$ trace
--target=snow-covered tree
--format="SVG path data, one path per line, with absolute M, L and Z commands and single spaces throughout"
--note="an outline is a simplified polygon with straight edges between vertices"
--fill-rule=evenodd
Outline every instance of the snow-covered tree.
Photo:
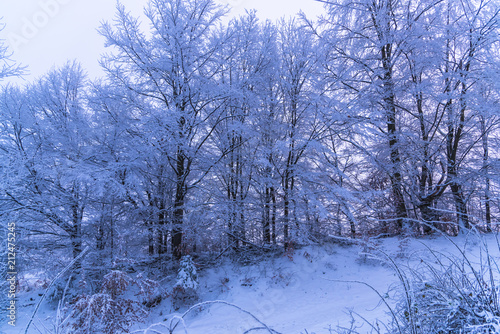
M 325 124 L 321 121 L 319 109 L 322 104 L 321 98 L 323 93 L 320 87 L 316 84 L 318 72 L 317 47 L 317 40 L 307 33 L 294 19 L 290 21 L 282 21 L 280 25 L 280 40 L 278 52 L 281 56 L 279 86 L 281 103 L 279 107 L 282 133 L 279 134 L 278 151 L 280 162 L 276 162 L 281 180 L 281 188 L 283 199 L 283 236 L 286 248 L 289 242 L 298 238 L 304 240 L 308 237 L 301 235 L 303 231 L 300 222 L 304 210 L 299 206 L 300 196 L 296 195 L 302 190 L 296 188 L 303 187 L 310 177 L 308 172 L 310 165 L 302 163 L 305 156 L 310 153 L 309 146 L 316 142 L 325 129 Z
M 76 258 L 82 250 L 82 227 L 85 216 L 85 210 L 91 197 L 90 188 L 91 182 L 89 160 L 91 153 L 88 138 L 90 124 L 85 111 L 84 93 L 86 80 L 82 68 L 76 63 L 69 63 L 65 66 L 52 71 L 24 90 L 11 87 L 4 89 L 2 96 L 2 110 L 4 129 L 2 142 L 3 162 L 9 164 L 3 168 L 7 175 L 7 182 L 3 184 L 2 194 L 4 210 L 14 210 L 22 213 L 24 222 L 23 227 L 33 236 L 41 234 L 57 236 L 69 241 L 73 257 Z
M 215 130 L 214 146 L 223 157 L 213 171 L 218 182 L 206 187 L 214 187 L 220 190 L 213 197 L 216 204 L 216 210 L 220 211 L 221 224 L 228 234 L 228 241 L 236 250 L 248 236 L 247 232 L 255 231 L 257 216 L 261 216 L 260 186 L 256 182 L 262 170 L 269 170 L 270 166 L 262 167 L 262 163 L 270 159 L 261 155 L 265 145 L 262 123 L 277 105 L 277 101 L 271 97 L 275 92 L 275 73 L 277 69 L 276 38 L 276 28 L 269 22 L 259 22 L 255 12 L 250 12 L 239 18 L 233 19 L 221 33 L 227 36 L 227 41 L 218 54 L 221 64 L 221 70 L 217 78 L 218 84 L 229 93 L 224 105 L 224 119 Z M 264 232 L 266 241 L 270 242 L 271 234 Z
M 138 20 L 130 15 L 123 6 L 119 5 L 114 25 L 107 23 L 100 28 L 100 32 L 106 39 L 106 45 L 113 47 L 114 51 L 105 56 L 102 63 L 107 73 L 108 80 L 128 91 L 134 92 L 142 101 L 134 106 L 135 112 L 157 128 L 149 129 L 147 139 L 162 152 L 164 165 L 154 166 L 159 172 L 168 174 L 159 175 L 159 182 L 163 182 L 169 177 L 173 178 L 173 188 L 167 189 L 168 184 L 158 184 L 155 196 L 161 203 L 158 209 L 159 253 L 166 253 L 169 238 L 172 252 L 179 259 L 182 253 L 185 216 L 188 209 L 189 192 L 204 178 L 215 162 L 211 156 L 204 155 L 206 149 L 214 132 L 212 124 L 216 126 L 221 118 L 222 113 L 220 106 L 225 97 L 225 93 L 219 90 L 212 79 L 220 69 L 214 56 L 224 40 L 212 38 L 212 33 L 218 21 L 227 12 L 224 8 L 217 5 L 211 0 L 194 0 L 190 1 L 170 0 L 153 0 L 148 3 L 145 13 L 151 25 L 151 29 L 147 34 L 142 31 Z M 166 200 L 173 192 L 173 206 L 168 209 Z M 170 224 L 170 238 L 166 225 Z M 147 135 L 144 131 L 139 135 Z
M 179 272 L 178 270 L 177 281 L 175 286 L 180 287 L 184 289 L 197 289 L 199 284 L 198 279 L 197 273 L 195 265 L 191 256 L 187 255 L 181 258 Z
M 0 288 L 4 291 L 8 291 L 8 286 L 9 282 L 6 279 L 7 270 L 8 236 L 9 231 L 8 229 L 9 223 L 16 222 L 12 218 L 12 210 L 0 207 L 0 235 L 2 239 L 0 243 L 0 258 L 2 258 L 2 262 L 0 264 L 0 280 L 1 278 Z M 3 41 L 0 41 L 0 61 L 3 63 L 0 67 L 0 82 L 9 77 L 16 76 L 20 76 L 23 72 L 23 68 L 11 60 L 8 48 Z M 7 294 L 4 293 L 0 298 L 0 316 L 5 318 L 8 304 Z M 8 163 L 9 159 L 0 165 L 0 176 L 5 176 L 13 171 L 9 169 L 13 166 Z M 7 125 L 3 117 L 1 117 L 0 124 L 0 131 L 3 131 Z M 5 150 L 0 155 L 0 159 L 6 159 Z M 2 184 L 8 180 L 4 178 Z M 0 193 L 0 199 L 3 197 Z
M 337 109 L 348 111 L 349 117 L 358 121 L 359 129 L 343 142 L 359 154 L 359 158 L 366 161 L 367 169 L 357 174 L 357 178 L 370 188 L 381 192 L 376 197 L 379 208 L 375 209 L 377 219 L 387 222 L 395 221 L 400 229 L 405 222 L 417 220 L 423 222 L 423 232 L 430 232 L 433 226 L 448 209 L 447 190 L 451 192 L 460 227 L 469 227 L 467 203 L 473 184 L 466 184 L 467 176 L 459 173 L 465 167 L 474 169 L 471 156 L 472 148 L 477 146 L 480 131 L 473 121 L 476 111 L 471 108 L 471 102 L 481 95 L 474 88 L 485 70 L 494 71 L 494 63 L 483 58 L 496 45 L 498 10 L 491 1 L 465 1 L 461 2 L 439 1 L 347 1 L 341 1 L 328 1 L 326 5 L 329 14 L 317 31 L 324 45 L 324 63 L 332 88 L 332 96 L 338 100 Z M 379 181 L 374 183 L 376 174 Z M 390 195 L 384 193 L 390 189 Z

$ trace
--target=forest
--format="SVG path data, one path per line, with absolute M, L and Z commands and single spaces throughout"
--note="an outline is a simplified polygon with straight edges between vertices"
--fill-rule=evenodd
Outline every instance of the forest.
M 304 246 L 398 236 L 421 238 L 431 235 L 457 236 L 473 231 L 482 234 L 497 233 L 500 210 L 500 3 L 494 0 L 324 0 L 324 15 L 313 19 L 301 14 L 275 22 L 259 20 L 255 10 L 235 19 L 227 19 L 229 8 L 210 0 L 149 0 L 142 19 L 134 16 L 118 3 L 115 16 L 97 28 L 108 51 L 99 61 L 106 75 L 93 81 L 75 59 L 26 84 L 5 84 L 9 77 L 22 76 L 25 68 L 13 61 L 5 43 L 0 50 L 2 85 L 0 91 L 0 229 L 5 246 L 10 226 L 15 223 L 17 272 L 43 273 L 49 282 L 69 264 L 72 272 L 52 286 L 51 298 L 59 301 L 69 287 L 73 296 L 97 294 L 102 280 L 126 283 L 119 273 L 144 270 L 144 283 L 151 273 L 166 273 L 190 266 L 190 260 L 209 266 L 221 259 L 247 262 L 273 252 L 290 254 Z M 119 333 L 129 328 L 116 320 L 104 333 Z M 9 303 L 4 295 L 1 300 L 3 313 Z M 0 269 L 6 278 L 7 261 L 2 262 Z M 6 259 L 8 246 L 1 249 Z

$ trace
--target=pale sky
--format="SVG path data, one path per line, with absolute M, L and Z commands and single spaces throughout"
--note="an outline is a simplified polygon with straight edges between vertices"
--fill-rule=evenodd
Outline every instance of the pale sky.
M 0 32 L 0 36 L 10 48 L 13 60 L 28 66 L 29 74 L 25 76 L 26 80 L 31 80 L 42 75 L 55 66 L 63 65 L 67 60 L 77 59 L 88 72 L 90 78 L 95 78 L 102 74 L 98 64 L 98 59 L 106 50 L 104 46 L 104 40 L 96 31 L 102 21 L 106 20 L 110 21 L 114 18 L 116 0 L 0 0 L 0 9 L 1 23 L 5 25 L 4 29 Z M 315 17 L 322 13 L 322 5 L 314 0 L 215 0 L 232 7 L 231 15 L 240 15 L 247 9 L 256 9 L 259 16 L 263 19 L 276 20 L 283 16 L 291 16 L 302 10 L 310 17 Z M 142 14 L 143 8 L 147 0 L 121 0 L 127 9 L 138 16 Z M 6 79 L 13 82 L 20 82 L 20 80 Z

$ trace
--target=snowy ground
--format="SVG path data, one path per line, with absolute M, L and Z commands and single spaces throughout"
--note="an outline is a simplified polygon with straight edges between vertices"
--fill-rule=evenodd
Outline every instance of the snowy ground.
M 209 333 L 226 334 L 238 334 L 260 325 L 247 311 L 271 328 L 282 334 L 329 333 L 338 326 L 350 327 L 350 310 L 373 322 L 377 319 L 388 321 L 387 309 L 377 293 L 363 283 L 367 283 L 381 294 L 389 305 L 395 305 L 394 293 L 398 280 L 394 271 L 388 265 L 365 256 L 366 247 L 359 245 L 345 246 L 334 244 L 320 247 L 310 246 L 294 251 L 293 260 L 285 256 L 270 259 L 251 266 L 240 266 L 228 264 L 200 272 L 200 283 L 199 292 L 202 301 L 220 300 L 238 306 L 241 310 L 225 304 L 213 304 L 196 310 L 186 317 L 184 325 L 180 324 L 174 333 L 205 334 Z M 397 238 L 378 239 L 375 246 L 402 266 L 418 264 L 421 258 L 430 260 L 427 247 L 435 251 L 458 254 L 458 249 L 444 237 L 404 240 Z M 21 295 L 19 302 L 21 306 L 17 326 L 13 328 L 4 324 L 0 328 L 0 333 L 22 333 L 42 290 Z M 154 308 L 145 323 L 134 326 L 133 330 L 145 329 L 156 323 L 167 323 L 174 313 L 170 301 L 164 300 L 160 305 Z M 482 243 L 476 237 L 461 236 L 451 239 L 473 260 L 479 261 L 481 254 L 479 250 Z M 40 320 L 36 322 L 37 326 L 30 328 L 29 333 L 47 333 L 55 313 L 48 305 L 43 304 L 37 315 Z M 495 236 L 489 234 L 486 238 L 490 253 L 497 259 L 499 252 Z M 369 325 L 359 321 L 358 333 L 369 332 Z M 161 333 L 169 333 L 164 329 Z

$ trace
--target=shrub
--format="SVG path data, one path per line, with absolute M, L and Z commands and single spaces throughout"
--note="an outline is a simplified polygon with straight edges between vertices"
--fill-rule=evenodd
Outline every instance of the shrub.
M 131 278 L 121 271 L 113 271 L 104 276 L 101 288 L 101 292 L 91 295 L 84 295 L 77 298 L 74 302 L 71 308 L 71 313 L 72 321 L 70 325 L 72 328 L 72 333 L 79 334 L 101 332 L 107 334 L 112 334 L 122 332 L 128 332 L 128 328 L 134 323 L 142 320 L 147 313 L 141 308 L 139 302 L 122 296 L 132 282 Z
M 110 295 L 113 299 L 125 292 L 128 287 L 132 282 L 131 278 L 123 272 L 114 270 L 109 273 L 105 275 L 103 279 L 101 291 L 105 293 Z
M 399 303 L 395 310 L 396 316 L 393 323 L 399 322 L 404 333 L 418 334 L 485 333 L 500 333 L 500 313 L 498 291 L 493 273 L 495 265 L 487 252 L 485 261 L 478 264 L 473 264 L 462 250 L 458 256 L 439 253 L 429 249 L 428 253 L 432 256 L 432 261 L 422 260 L 419 267 L 404 272 L 399 271 L 404 290 Z
M 135 279 L 135 283 L 138 287 L 138 291 L 136 294 L 142 304 L 149 308 L 156 306 L 161 303 L 163 298 L 162 294 L 158 291 L 160 284 L 156 281 L 143 276 L 140 272 Z
M 381 251 L 378 247 L 369 249 L 370 258 L 374 258 L 392 267 L 399 279 L 399 285 L 396 289 L 396 305 L 389 304 L 388 294 L 382 294 L 370 285 L 360 281 L 351 282 L 363 284 L 379 295 L 381 302 L 387 307 L 391 320 L 388 324 L 377 321 L 371 323 L 358 314 L 351 312 L 352 321 L 350 328 L 340 326 L 336 329 L 330 329 L 331 333 L 348 334 L 360 333 L 358 319 L 361 319 L 361 323 L 368 326 L 368 333 L 421 334 L 467 334 L 500 333 L 500 299 L 496 279 L 500 274 L 500 269 L 488 251 L 487 243 L 483 242 L 480 248 L 481 254 L 478 263 L 474 263 L 464 250 L 448 238 L 452 246 L 458 251 L 458 255 L 440 253 L 429 248 L 424 254 L 418 257 L 418 265 L 403 266 L 395 261 L 394 257 Z

